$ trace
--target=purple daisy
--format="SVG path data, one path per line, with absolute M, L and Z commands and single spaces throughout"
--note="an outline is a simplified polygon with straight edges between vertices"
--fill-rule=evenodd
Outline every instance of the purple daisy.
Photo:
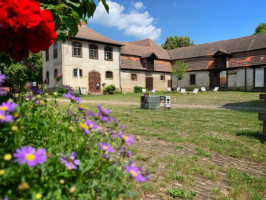
M 99 120 L 103 122 L 110 123 L 111 120 L 110 117 L 105 115 L 101 112 L 98 113 Z
M 13 117 L 7 113 L 3 111 L 0 110 L 0 123 L 11 122 L 13 121 Z
M 67 93 L 62 96 L 68 99 L 72 99 L 70 98 L 72 97 L 70 93 Z
M 62 87 L 66 89 L 68 93 L 73 94 L 74 94 L 74 91 L 71 86 L 67 85 L 63 85 Z
M 107 158 L 109 157 L 109 153 L 114 152 L 115 152 L 115 151 L 109 143 L 108 145 L 105 143 L 99 143 L 100 149 L 104 151 L 105 153 L 104 152 L 104 157 Z
M 74 170 L 78 168 L 76 167 L 80 165 L 80 160 L 76 159 L 75 159 L 77 155 L 77 154 L 73 152 L 69 155 L 71 156 L 65 156 L 64 154 L 60 154 L 61 157 L 59 158 L 61 162 L 62 163 L 66 165 L 64 166 L 71 170 L 74 169 Z
M 14 110 L 17 106 L 17 104 L 10 101 L 6 102 L 3 102 L 0 106 L 0 110 L 3 111 L 7 111 L 11 112 L 14 111 Z
M 4 73 L 3 75 L 0 71 L 0 86 L 1 86 L 3 82 L 4 84 L 6 77 Z
M 134 143 L 134 136 L 132 135 L 131 134 L 128 138 L 125 134 L 124 136 L 122 132 L 120 132 L 119 135 L 120 138 L 124 140 L 127 145 L 130 145 Z
M 134 154 L 130 151 L 128 149 L 126 146 L 122 146 L 119 153 L 120 155 L 121 156 L 129 158 Z
M 105 115 L 110 115 L 111 111 L 107 109 L 105 109 L 99 104 L 98 103 L 97 107 L 101 113 L 103 113 Z
M 85 122 L 86 123 L 82 123 L 81 122 L 80 127 L 86 134 L 89 134 L 91 130 L 94 131 L 98 129 L 99 127 L 95 122 L 87 119 Z
M 96 117 L 97 115 L 91 111 L 89 111 L 85 114 L 89 117 Z
M 7 94 L 8 90 L 7 88 L 0 88 L 0 96 L 5 96 Z
M 34 150 L 36 149 L 30 146 L 26 147 L 27 146 L 22 146 L 21 149 L 17 149 L 15 154 L 14 152 L 13 156 L 17 159 L 15 161 L 20 163 L 18 164 L 24 164 L 25 162 L 28 166 L 32 167 L 42 163 L 46 161 L 47 156 L 46 155 L 46 150 L 44 149 L 39 149 L 36 151 Z
M 129 166 L 125 166 L 126 171 L 130 174 L 133 179 L 134 177 L 137 181 L 141 182 L 145 182 L 146 180 L 146 178 L 142 175 L 142 171 L 140 167 L 136 167 L 135 164 L 136 163 L 130 163 L 130 165 Z

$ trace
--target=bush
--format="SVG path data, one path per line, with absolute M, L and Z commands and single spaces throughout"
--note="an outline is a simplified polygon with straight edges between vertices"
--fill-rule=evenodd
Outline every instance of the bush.
M 135 86 L 134 88 L 134 92 L 137 93 L 142 93 L 142 90 L 143 88 L 139 86 Z
M 132 153 L 128 150 L 128 146 L 133 143 L 133 136 L 126 136 L 123 132 L 123 128 L 119 121 L 111 117 L 111 111 L 98 105 L 98 113 L 86 110 L 85 106 L 79 103 L 80 99 L 72 95 L 74 90 L 68 88 L 68 95 L 62 95 L 72 101 L 68 106 L 59 106 L 57 100 L 47 101 L 44 96 L 40 95 L 28 97 L 29 101 L 25 101 L 18 105 L 10 102 L 0 102 L 0 107 L 7 109 L 5 113 L 1 111 L 0 114 L 0 138 L 1 142 L 0 151 L 0 198 L 19 199 L 95 199 L 107 200 L 117 199 L 130 188 L 129 179 L 130 176 L 141 182 L 146 180 L 147 176 L 132 161 L 130 157 Z
M 110 85 L 105 88 L 104 88 L 103 92 L 105 93 L 103 94 L 115 94 L 116 93 L 116 89 L 115 85 L 111 84 L 113 85 Z

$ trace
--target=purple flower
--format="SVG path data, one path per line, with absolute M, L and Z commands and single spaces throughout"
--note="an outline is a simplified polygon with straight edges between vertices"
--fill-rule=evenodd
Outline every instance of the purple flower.
M 13 156 L 17 159 L 15 161 L 20 163 L 18 164 L 24 164 L 25 162 L 28 166 L 32 167 L 42 163 L 46 161 L 47 156 L 46 155 L 46 150 L 44 149 L 39 149 L 36 151 L 34 150 L 36 149 L 30 146 L 26 147 L 27 146 L 22 146 L 21 149 L 17 149 L 15 154 L 14 152 Z
M 17 104 L 10 101 L 6 102 L 3 102 L 0 106 L 0 111 L 7 111 L 11 112 L 14 111 L 14 110 L 17 106 Z
M 96 117 L 96 114 L 91 111 L 89 111 L 85 114 L 89 117 Z
M 124 156 L 128 158 L 130 158 L 133 154 L 131 151 L 130 152 L 126 146 L 122 146 L 120 150 L 120 156 Z
M 8 90 L 7 88 L 1 88 L 0 86 L 0 96 L 5 96 L 7 94 Z
M 79 104 L 78 108 L 80 111 L 84 111 L 85 109 L 85 105 L 83 104 Z
M 71 86 L 67 85 L 63 85 L 63 89 L 64 87 L 66 89 L 68 93 L 73 94 L 74 94 L 74 91 Z
M 99 103 L 97 106 L 100 112 L 104 114 L 102 115 L 108 115 L 112 112 L 110 110 L 106 109 L 104 109 Z
M 104 157 L 107 158 L 109 157 L 109 153 L 111 152 L 115 152 L 115 151 L 109 143 L 108 145 L 105 143 L 99 143 L 100 149 L 104 151 Z
M 103 122 L 110 123 L 111 120 L 110 120 L 109 116 L 106 116 L 101 112 L 98 113 L 99 120 Z
M 10 122 L 14 121 L 13 120 L 12 116 L 5 112 L 0 110 L 0 123 Z
M 62 96 L 68 99 L 72 99 L 70 98 L 72 97 L 70 93 L 67 93 Z
M 124 140 L 127 145 L 130 145 L 134 143 L 134 136 L 132 135 L 131 134 L 128 138 L 125 134 L 124 136 L 122 132 L 120 132 L 119 135 L 120 138 Z
M 91 130 L 93 131 L 98 129 L 100 127 L 94 123 L 96 122 L 87 119 L 84 124 L 83 122 L 82 124 L 81 122 L 80 127 L 86 134 L 89 134 Z
M 80 160 L 75 159 L 77 155 L 76 153 L 72 152 L 68 157 L 63 154 L 60 154 L 61 157 L 60 158 L 61 163 L 65 164 L 65 168 L 66 167 L 71 170 L 73 169 L 77 169 L 77 166 L 80 165 Z
M 1 86 L 3 82 L 4 84 L 6 77 L 4 73 L 3 75 L 0 71 L 0 86 Z
M 41 90 L 36 86 L 32 86 L 34 87 L 31 87 L 31 90 L 34 95 L 38 95 L 41 94 Z
M 140 167 L 136 167 L 135 164 L 136 163 L 130 163 L 130 165 L 129 166 L 125 166 L 126 171 L 130 174 L 133 179 L 134 177 L 137 181 L 141 182 L 145 182 L 146 180 L 146 178 L 142 175 L 142 171 Z

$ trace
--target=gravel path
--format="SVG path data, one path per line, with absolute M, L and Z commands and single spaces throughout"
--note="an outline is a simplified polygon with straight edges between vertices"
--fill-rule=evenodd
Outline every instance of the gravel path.
M 171 107 L 173 108 L 177 108 L 196 109 L 225 109 L 243 111 L 247 111 L 262 112 L 264 108 L 260 107 L 251 107 L 233 106 L 226 106 L 208 105 L 195 105 L 177 104 L 172 104 Z M 103 104 L 122 105 L 127 105 L 140 106 L 140 103 L 138 102 L 133 102 L 115 101 L 97 100 L 82 100 L 82 103 L 89 104 Z M 70 101 L 66 99 L 59 99 L 59 101 L 68 102 Z

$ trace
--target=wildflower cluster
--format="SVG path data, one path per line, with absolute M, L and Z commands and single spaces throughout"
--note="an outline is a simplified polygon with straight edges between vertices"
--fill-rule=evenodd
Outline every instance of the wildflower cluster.
M 37 88 L 29 88 L 30 95 L 21 103 L 17 104 L 11 101 L 0 102 L 0 123 L 1 129 L 0 136 L 0 140 L 4 141 L 0 147 L 0 199 L 6 198 L 13 199 L 107 199 L 119 199 L 120 195 L 129 189 L 128 179 L 132 178 L 140 182 L 146 181 L 149 177 L 145 172 L 132 161 L 132 157 L 133 153 L 129 150 L 134 141 L 134 137 L 125 133 L 124 128 L 120 122 L 111 116 L 111 111 L 98 105 L 98 111 L 94 112 L 87 109 L 75 95 L 73 90 L 70 86 L 65 86 L 66 92 L 63 96 L 70 100 L 70 103 L 62 102 L 62 106 L 58 106 L 58 102 L 54 99 L 48 101 L 45 94 Z

